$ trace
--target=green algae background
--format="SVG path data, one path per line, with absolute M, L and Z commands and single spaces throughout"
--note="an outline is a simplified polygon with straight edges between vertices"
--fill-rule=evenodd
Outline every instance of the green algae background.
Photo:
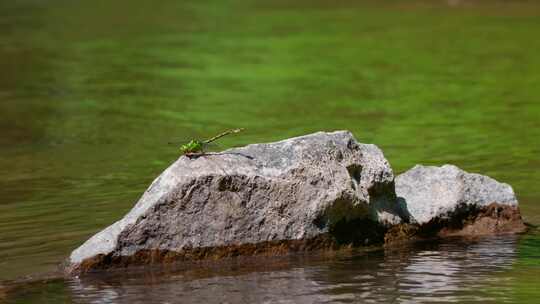
M 167 141 L 211 136 L 227 128 L 244 127 L 246 132 L 220 140 L 223 148 L 258 142 L 267 142 L 323 130 L 350 129 L 359 141 L 380 146 L 397 174 L 417 164 L 437 164 L 452 163 L 470 171 L 486 174 L 512 185 L 518 195 L 525 219 L 540 225 L 540 3 L 532 1 L 468 1 L 454 6 L 442 1 L 293 1 L 183 1 L 60 1 L 5 1 L 0 4 L 0 280 L 50 271 L 89 236 L 125 215 L 150 182 L 178 156 L 178 149 Z M 514 286 L 539 294 L 530 286 L 538 283 L 540 248 L 538 234 L 532 235 L 520 246 L 517 272 L 526 279 Z

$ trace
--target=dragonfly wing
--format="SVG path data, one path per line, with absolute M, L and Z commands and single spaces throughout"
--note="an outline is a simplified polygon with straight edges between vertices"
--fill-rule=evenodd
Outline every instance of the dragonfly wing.
M 192 138 L 187 138 L 185 139 L 176 139 L 168 141 L 167 144 L 170 144 L 179 145 L 188 143 L 194 139 Z
M 213 142 L 209 143 L 203 143 L 203 148 L 206 150 L 214 150 L 221 149 L 222 147 L 222 146 Z

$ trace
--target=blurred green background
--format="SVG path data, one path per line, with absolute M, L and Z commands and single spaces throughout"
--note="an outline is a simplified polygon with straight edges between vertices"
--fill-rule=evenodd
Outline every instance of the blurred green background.
M 540 3 L 533 1 L 293 1 L 219 0 L 199 1 L 109 1 L 25 0 L 0 2 L 0 280 L 53 270 L 71 251 L 90 236 L 124 215 L 152 180 L 178 156 L 178 149 L 167 141 L 211 136 L 227 128 L 244 127 L 246 132 L 219 140 L 224 148 L 258 142 L 267 142 L 323 130 L 349 129 L 359 141 L 380 146 L 397 174 L 417 164 L 453 163 L 469 171 L 484 173 L 514 186 L 526 220 L 540 225 Z M 537 278 L 540 274 L 538 237 L 532 237 L 520 263 Z

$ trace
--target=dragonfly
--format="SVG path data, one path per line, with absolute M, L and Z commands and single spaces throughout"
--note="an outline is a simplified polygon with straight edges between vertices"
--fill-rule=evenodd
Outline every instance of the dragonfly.
M 180 146 L 180 151 L 182 155 L 190 156 L 201 155 L 205 153 L 205 149 L 211 144 L 215 141 L 227 135 L 231 134 L 238 133 L 244 130 L 243 128 L 236 128 L 238 129 L 233 129 L 225 131 L 209 139 L 205 140 L 192 139 L 192 140 Z

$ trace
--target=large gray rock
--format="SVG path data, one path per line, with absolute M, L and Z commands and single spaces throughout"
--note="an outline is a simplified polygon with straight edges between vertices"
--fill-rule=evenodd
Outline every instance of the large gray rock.
M 131 211 L 122 219 L 95 235 L 74 251 L 68 259 L 68 272 L 78 272 L 107 267 L 111 264 L 150 263 L 179 258 L 203 258 L 209 256 L 212 248 L 236 247 L 241 255 L 241 245 L 310 240 L 330 233 L 335 225 L 360 219 L 383 225 L 396 224 L 401 220 L 396 207 L 393 171 L 380 149 L 373 145 L 358 143 L 349 132 L 339 131 L 331 133 L 320 132 L 269 144 L 255 144 L 214 154 L 195 157 L 182 156 L 156 179 L 146 191 Z M 371 229 L 359 226 L 354 229 Z
M 440 167 L 416 165 L 415 167 L 396 177 L 395 185 L 398 201 L 409 214 L 409 219 L 412 223 L 425 224 L 431 221 L 441 219 L 450 219 L 464 212 L 469 212 L 473 209 L 480 209 L 485 208 L 494 203 L 500 206 L 507 206 L 517 209 L 518 202 L 511 186 L 507 184 L 498 182 L 490 177 L 466 172 L 453 165 L 445 165 Z

